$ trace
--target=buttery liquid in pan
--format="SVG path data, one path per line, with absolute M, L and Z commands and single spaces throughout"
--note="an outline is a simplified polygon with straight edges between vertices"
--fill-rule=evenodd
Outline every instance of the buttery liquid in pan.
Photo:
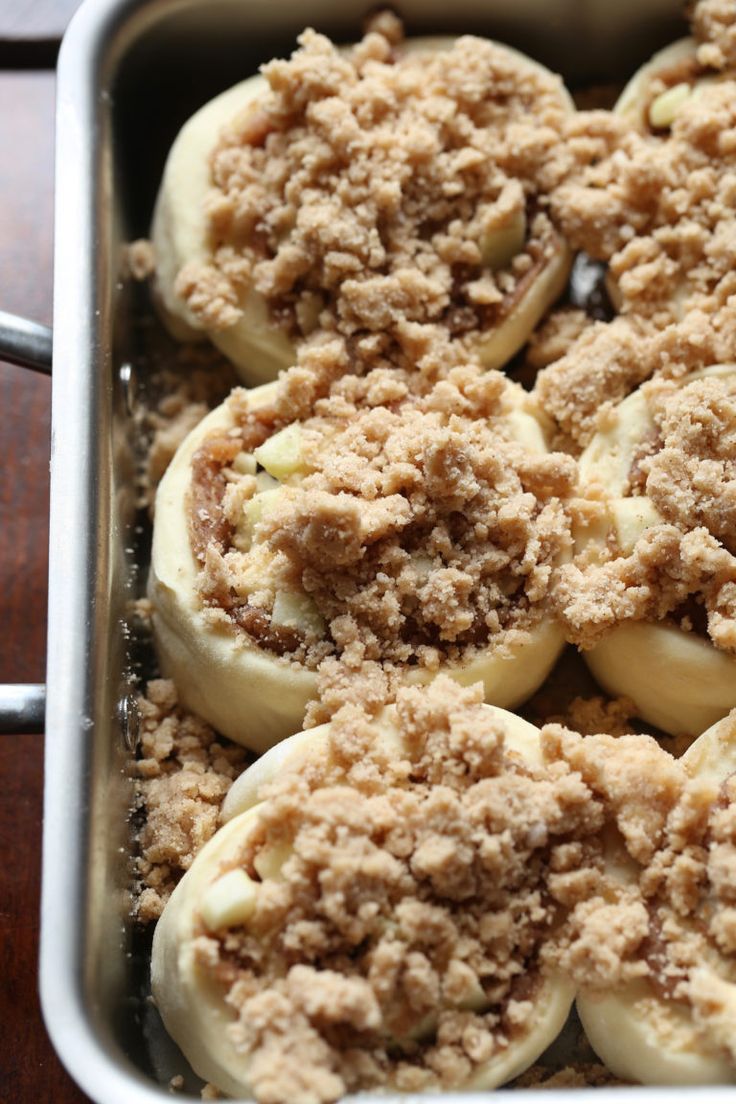
M 167 1099 L 170 1078 L 183 1074 L 186 1089 L 198 1097 L 201 1085 L 167 1035 L 150 1000 L 148 974 L 152 931 L 138 928 L 129 919 L 133 839 L 140 815 L 127 816 L 133 794 L 128 764 L 135 741 L 135 687 L 156 673 L 152 646 L 130 610 L 131 600 L 144 594 L 150 549 L 148 510 L 138 507 L 137 475 L 145 449 L 144 419 L 178 372 L 201 366 L 203 354 L 177 350 L 153 316 L 147 289 L 120 276 L 124 242 L 146 235 L 165 154 L 180 125 L 205 99 L 256 70 L 258 63 L 291 50 L 296 33 L 309 23 L 341 40 L 355 38 L 368 5 L 347 4 L 337 15 L 332 4 L 268 6 L 216 0 L 207 4 L 149 4 L 150 23 L 132 23 L 132 3 L 116 5 L 131 18 L 129 35 L 118 32 L 118 51 L 99 88 L 111 109 L 103 156 L 111 156 L 114 197 L 99 209 L 114 282 L 107 306 L 112 362 L 102 366 L 112 374 L 106 416 L 109 492 L 108 541 L 110 586 L 107 611 L 104 694 L 98 691 L 91 719 L 99 731 L 93 748 L 90 835 L 86 912 L 77 918 L 83 931 L 84 1010 L 99 1032 L 100 1046 L 115 1063 L 120 1053 L 146 1078 L 161 1085 L 160 1100 Z M 498 2 L 493 9 L 467 2 L 449 16 L 433 4 L 401 4 L 409 33 L 474 31 L 515 45 L 562 72 L 573 88 L 626 78 L 652 50 L 682 34 L 683 24 L 672 17 L 680 5 L 669 0 L 642 6 L 623 4 L 616 14 L 602 3 Z M 580 260 L 575 268 L 568 297 L 598 318 L 610 315 L 599 269 Z M 551 1069 L 595 1059 L 573 1017 L 562 1034 L 540 1061 Z M 582 664 L 571 652 L 558 667 L 549 690 L 562 704 L 576 695 L 596 692 Z M 173 375 L 162 382 L 160 370 L 173 364 Z M 225 373 L 223 395 L 234 380 Z M 99 35 L 112 34 L 111 28 L 98 28 Z M 106 1100 L 103 1083 L 96 1098 Z M 585 48 L 573 41 L 585 37 Z

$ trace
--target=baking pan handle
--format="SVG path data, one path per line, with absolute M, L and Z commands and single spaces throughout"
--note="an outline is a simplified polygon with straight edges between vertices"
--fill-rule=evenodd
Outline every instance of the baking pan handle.
M 0 359 L 47 375 L 51 375 L 52 349 L 52 332 L 50 328 L 14 315 L 0 311 Z
M 0 359 L 49 375 L 51 371 L 52 334 L 49 328 L 14 315 L 0 311 Z M 0 734 L 41 733 L 44 727 L 45 699 L 45 686 L 41 684 L 0 685 Z
M 18 684 L 14 685 L 0 685 L 0 734 L 42 733 L 44 729 L 45 700 L 46 694 L 44 684 Z

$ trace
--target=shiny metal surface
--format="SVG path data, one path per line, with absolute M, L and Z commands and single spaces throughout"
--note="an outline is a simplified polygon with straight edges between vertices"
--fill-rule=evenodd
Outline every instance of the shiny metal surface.
M 58 91 L 51 539 L 43 895 L 40 980 L 43 1010 L 52 1041 L 72 1076 L 97 1104 L 154 1104 L 169 1100 L 168 1078 L 187 1069 L 145 998 L 146 949 L 130 922 L 131 855 L 129 745 L 136 735 L 131 695 L 134 674 L 128 641 L 129 600 L 139 592 L 147 556 L 134 487 L 138 413 L 150 365 L 138 342 L 148 314 L 139 290 L 131 287 L 122 264 L 124 242 L 145 234 L 167 146 L 184 120 L 204 100 L 256 69 L 259 62 L 292 47 L 295 33 L 310 23 L 344 40 L 355 36 L 371 2 L 318 0 L 87 0 L 72 22 L 60 53 Z M 476 30 L 523 47 L 577 81 L 602 80 L 629 71 L 653 49 L 678 33 L 679 0 L 589 0 L 455 0 L 409 0 L 399 5 L 411 31 Z M 575 1092 L 580 1104 L 607 1104 L 620 1096 L 630 1104 L 731 1100 L 732 1088 L 712 1089 L 605 1089 Z M 445 1095 L 444 1102 L 481 1103 L 488 1094 Z M 525 1098 L 548 1102 L 569 1094 L 528 1091 Z M 198 1081 L 187 1074 L 186 1088 L 198 1100 Z
M 50 328 L 9 313 L 0 311 L 0 359 L 37 371 L 50 376 L 52 357 L 52 332 Z
M 0 735 L 10 734 L 43 733 L 45 706 L 45 686 L 41 684 L 11 684 L 9 685 L 0 685 Z
M 0 311 L 0 359 L 47 375 L 51 374 L 52 344 L 52 332 L 50 328 L 9 313 Z M 0 684 L 0 734 L 42 733 L 44 725 L 45 697 L 45 686 L 38 684 Z

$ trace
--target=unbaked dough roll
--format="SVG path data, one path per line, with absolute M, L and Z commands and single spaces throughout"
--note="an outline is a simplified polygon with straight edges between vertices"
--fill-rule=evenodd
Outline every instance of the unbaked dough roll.
M 299 772 L 311 761 L 329 762 L 331 757 L 330 742 L 331 725 L 327 723 L 294 734 L 265 752 L 237 778 L 229 790 L 222 807 L 221 819 L 224 824 L 250 811 L 260 802 L 263 788 L 277 781 L 283 770 Z M 483 705 L 483 712 L 498 719 L 504 726 L 504 747 L 532 767 L 543 768 L 545 764 L 539 741 L 539 730 L 531 723 L 513 713 L 495 706 Z M 395 708 L 389 707 L 382 711 L 376 728 L 379 744 L 390 758 L 400 759 L 407 754 L 405 742 L 397 725 Z
M 736 1080 L 736 972 L 733 955 L 721 953 L 712 938 L 706 938 L 706 949 L 689 971 L 687 995 L 667 1000 L 659 986 L 644 978 L 604 995 L 581 992 L 577 998 L 578 1011 L 588 1039 L 596 1052 L 614 1074 L 624 1080 L 646 1084 L 680 1085 L 733 1084 Z M 723 786 L 736 769 L 736 719 L 733 715 L 710 728 L 691 745 L 682 758 L 692 778 L 712 786 L 713 809 L 727 806 Z M 706 904 L 697 917 L 682 919 L 671 913 L 667 922 L 671 937 L 678 926 L 690 935 L 697 926 L 705 930 L 716 908 L 727 909 L 730 901 L 715 902 L 706 895 Z M 640 872 L 631 866 L 630 877 L 633 882 Z
M 440 413 L 398 413 L 371 411 L 326 425 L 319 462 L 325 467 L 334 462 L 333 441 L 339 442 L 338 459 L 354 491 L 318 492 L 316 514 L 303 494 L 316 477 L 303 462 L 300 443 L 315 436 L 317 419 L 282 427 L 254 450 L 230 449 L 231 457 L 205 469 L 205 478 L 223 479 L 220 504 L 203 492 L 193 506 L 193 465 L 214 440 L 228 442 L 252 412 L 272 407 L 276 384 L 234 394 L 185 438 L 157 492 L 149 592 L 153 607 L 153 628 L 162 671 L 176 682 L 181 702 L 230 738 L 260 753 L 301 726 L 307 704 L 317 697 L 317 671 L 322 657 L 339 651 L 326 629 L 344 611 L 339 593 L 327 593 L 327 607 L 319 596 L 332 586 L 332 568 L 321 565 L 320 539 L 344 587 L 369 596 L 355 615 L 375 642 L 367 656 L 389 664 L 408 682 L 426 682 L 440 668 L 464 685 L 482 680 L 488 701 L 511 708 L 531 695 L 549 673 L 563 646 L 563 631 L 542 604 L 553 566 L 569 555 L 569 523 L 553 488 L 541 487 L 538 499 L 525 490 L 513 465 L 547 468 L 545 437 L 529 396 L 501 377 L 506 410 L 496 418 L 467 420 L 452 428 Z M 505 449 L 512 449 L 512 460 L 504 475 L 515 489 L 492 498 L 500 513 L 489 531 L 481 496 L 496 496 L 491 483 L 459 483 L 457 498 L 442 498 L 444 482 L 465 458 L 465 431 L 474 433 L 479 469 L 489 465 L 492 479 Z M 452 566 L 452 549 L 431 551 L 429 541 L 450 541 L 466 497 L 483 530 L 467 534 L 471 549 L 457 546 L 471 573 L 478 557 L 488 562 L 488 579 L 475 579 L 485 597 L 462 596 L 467 576 Z M 278 548 L 262 535 L 278 508 L 306 509 L 302 525 L 291 525 Z M 193 518 L 207 527 L 218 510 L 230 518 L 222 543 L 205 547 L 207 530 L 196 551 L 192 542 Z M 354 449 L 364 450 L 365 478 L 374 487 L 394 478 L 396 492 L 360 497 L 359 482 L 351 484 Z M 390 475 L 380 454 L 371 462 L 369 437 L 388 421 L 385 437 L 394 462 Z M 391 542 L 390 565 L 363 568 L 372 547 L 383 538 Z M 563 482 L 575 471 L 571 460 L 550 454 L 549 472 L 560 462 Z M 394 603 L 384 630 L 375 618 L 383 619 L 381 601 Z M 409 637 L 403 643 L 394 617 L 399 615 Z M 381 631 L 390 633 L 391 653 L 381 647 Z M 302 571 L 308 575 L 314 598 L 303 589 Z M 492 609 L 485 613 L 485 602 L 497 603 L 501 623 Z M 437 480 L 437 491 L 424 490 L 424 480 Z M 311 545 L 296 549 L 303 529 Z M 503 426 L 504 440 L 493 436 L 492 425 Z M 478 632 L 487 636 L 487 644 L 472 643 Z M 411 509 L 403 495 L 414 494 L 417 505 Z M 538 574 L 541 590 L 536 598 L 532 581 Z M 428 468 L 437 449 L 436 470 Z M 490 387 L 491 376 L 477 377 Z
M 617 406 L 607 419 L 607 426 L 594 437 L 580 458 L 581 487 L 592 487 L 601 498 L 596 522 L 578 535 L 577 548 L 612 550 L 614 559 L 631 556 L 641 538 L 655 527 L 673 523 L 683 531 L 711 532 L 714 554 L 728 566 L 731 547 L 727 533 L 730 505 L 717 506 L 717 497 L 725 492 L 725 472 L 712 449 L 719 449 L 707 420 L 700 424 L 697 413 L 691 417 L 682 403 L 710 381 L 723 390 L 726 399 L 736 388 L 736 366 L 719 364 L 667 385 L 672 393 L 658 419 L 667 418 L 688 432 L 687 454 L 680 452 L 671 438 L 662 441 L 653 410 L 657 393 L 650 385 L 633 393 Z M 674 619 L 676 611 L 661 620 L 622 620 L 583 654 L 598 683 L 610 694 L 631 697 L 641 718 L 671 734 L 697 735 L 736 706 L 736 658 L 731 650 L 719 648 L 698 625 L 686 632 Z M 677 462 L 677 477 L 662 469 L 657 478 L 656 499 L 667 514 L 663 516 L 650 495 L 651 479 L 643 474 L 640 465 L 663 453 L 664 447 Z M 702 517 L 678 507 L 677 495 L 683 488 L 693 492 L 693 501 L 705 501 Z M 725 540 L 728 547 L 718 550 L 716 543 Z M 637 585 L 632 574 L 626 585 Z M 713 487 L 709 493 L 705 484 L 709 478 Z
M 259 75 L 243 81 L 211 100 L 190 118 L 179 133 L 168 155 L 155 207 L 151 234 L 156 263 L 154 293 L 161 316 L 172 336 L 181 341 L 212 340 L 235 365 L 242 379 L 249 384 L 259 384 L 275 378 L 280 370 L 290 367 L 294 361 L 294 348 L 291 341 L 269 318 L 265 303 L 254 293 L 246 294 L 238 306 L 243 315 L 227 329 L 207 330 L 176 289 L 177 278 L 184 265 L 206 265 L 213 256 L 206 201 L 212 189 L 210 158 L 222 130 L 238 120 L 242 123 L 251 113 L 256 117 L 259 103 L 269 88 L 265 79 Z
M 681 39 L 658 52 L 634 74 L 622 92 L 614 108 L 615 113 L 621 116 L 634 128 L 646 134 L 666 136 L 680 108 L 702 89 L 706 84 L 718 79 L 718 74 L 700 64 L 697 57 L 698 45 L 695 39 L 689 37 Z
M 229 622 L 209 619 L 197 590 L 200 567 L 191 546 L 187 506 L 193 458 L 202 443 L 214 431 L 231 429 L 235 422 L 226 403 L 203 420 L 183 442 L 167 470 L 157 492 L 149 591 L 153 606 L 153 627 L 160 664 L 166 675 L 174 679 L 182 702 L 221 731 L 259 753 L 298 728 L 308 701 L 316 695 L 315 673 L 295 664 L 284 662 L 240 637 Z M 270 402 L 276 385 L 266 385 L 250 393 L 249 404 L 253 407 Z
M 650 171 L 659 172 L 663 183 L 662 193 L 652 207 L 649 228 L 637 230 L 639 235 L 646 235 L 639 258 L 620 267 L 627 252 L 624 241 L 605 278 L 609 295 L 617 310 L 634 313 L 651 309 L 647 301 L 660 278 L 661 288 L 653 302 L 659 311 L 667 311 L 679 321 L 693 305 L 701 305 L 692 299 L 704 283 L 704 272 L 711 268 L 714 282 L 718 279 L 718 207 L 704 215 L 709 202 L 698 196 L 695 183 L 707 145 L 698 141 L 698 126 L 673 131 L 684 108 L 695 112 L 704 95 L 710 99 L 701 109 L 704 121 L 720 109 L 711 98 L 712 86 L 734 75 L 703 65 L 701 49 L 696 38 L 683 38 L 658 52 L 633 75 L 615 105 L 614 113 L 647 138 L 661 139 L 665 146 L 652 145 L 645 157 L 642 150 L 631 155 L 642 164 L 641 179 Z M 708 227 L 702 243 L 694 248 L 700 253 L 697 263 L 687 231 L 687 219 Z M 705 152 L 716 173 L 727 172 L 726 162 L 716 150 Z M 692 185 L 695 189 L 684 203 L 672 202 L 677 189 Z M 652 278 L 647 268 L 657 271 L 656 254 L 663 270 L 671 274 Z M 676 240 L 681 243 L 672 248 L 671 243 Z
M 152 992 L 166 1027 L 198 1075 L 232 1096 L 261 1099 L 264 1083 L 270 1084 L 270 1100 L 289 1092 L 288 1100 L 333 1100 L 345 1088 L 324 1074 L 319 1097 L 312 1081 L 306 1090 L 301 1080 L 313 1059 L 344 1076 L 340 1053 L 340 1014 L 324 1026 L 325 1036 L 337 1052 L 332 1062 L 319 1052 L 320 1013 L 316 1005 L 305 1013 L 311 1020 L 309 1049 L 299 1050 L 299 1042 L 279 1050 L 278 1031 L 295 1028 L 302 1014 L 292 1010 L 281 1024 L 274 1019 L 270 1042 L 266 1026 L 260 1044 L 245 1040 L 238 1024 L 237 1001 L 258 988 L 258 976 L 268 976 L 273 1016 L 279 1000 L 293 999 L 284 995 L 284 971 L 291 969 L 286 986 L 305 968 L 330 971 L 330 955 L 313 950 L 306 959 L 294 951 L 284 964 L 272 967 L 268 954 L 279 955 L 280 934 L 259 911 L 259 898 L 295 880 L 281 872 L 295 853 L 287 838 L 274 840 L 273 829 L 264 828 L 269 799 L 258 801 L 264 786 L 311 770 L 310 781 L 292 810 L 297 840 L 300 828 L 308 830 L 328 799 L 339 820 L 337 786 L 351 786 L 346 770 L 356 762 L 343 747 L 338 760 L 332 749 L 329 725 L 290 738 L 268 753 L 235 782 L 227 803 L 227 822 L 206 845 L 173 893 L 155 930 L 152 959 Z M 423 1053 L 433 1046 L 438 1014 L 454 1006 L 465 1018 L 470 1060 L 464 1059 L 467 1072 L 454 1075 L 453 1089 L 489 1090 L 514 1078 L 530 1066 L 562 1029 L 574 996 L 574 986 L 557 975 L 538 975 L 524 983 L 528 1005 L 522 1024 L 511 1030 L 499 1026 L 501 1042 L 484 1053 L 480 1044 L 473 1050 L 470 1033 L 475 1030 L 480 1041 L 486 1022 L 482 1017 L 498 1008 L 475 979 L 473 992 L 453 1005 L 438 992 L 436 1009 L 407 1018 L 399 1009 L 399 997 L 382 996 L 380 1013 L 345 1041 L 364 1052 L 364 1060 L 354 1068 L 352 1090 L 377 1088 L 377 1067 L 368 1060 L 377 1047 L 405 1053 L 404 1064 L 394 1056 L 382 1059 L 381 1088 L 407 1088 L 397 1077 L 396 1066 L 410 1064 L 423 1069 Z M 365 841 L 375 863 L 377 922 L 369 921 L 361 944 L 353 949 L 354 963 L 343 983 L 366 986 L 373 976 L 368 969 L 372 955 L 415 949 L 406 961 L 435 963 L 432 945 L 402 926 L 402 896 L 388 884 L 393 903 L 388 911 L 381 903 L 386 886 L 377 887 L 382 877 L 391 877 L 391 868 L 380 864 L 385 828 Z M 492 707 L 474 705 L 482 714 L 475 723 L 504 727 L 505 764 L 488 768 L 488 777 L 529 767 L 543 771 L 537 729 L 517 717 Z M 409 742 L 392 707 L 374 722 L 370 754 L 363 759 L 388 776 L 390 765 L 416 760 L 421 753 L 415 730 Z M 423 801 L 431 803 L 431 787 L 414 770 L 412 777 L 375 778 L 370 792 L 389 807 L 403 808 L 407 833 L 423 833 L 422 812 L 411 812 L 414 788 L 424 790 Z M 325 895 L 313 917 L 302 894 L 303 925 L 330 929 L 337 944 L 342 942 L 336 901 L 328 891 L 332 874 L 327 835 L 322 859 L 311 849 L 308 860 L 315 886 L 325 884 Z M 238 996 L 237 987 L 227 993 L 236 976 L 228 965 L 227 941 L 240 938 L 251 930 L 253 943 L 266 942 L 264 955 L 241 959 L 242 978 L 254 971 L 257 979 Z M 441 910 L 452 915 L 475 906 L 450 899 L 428 888 L 424 899 L 431 903 L 438 923 Z M 353 799 L 342 806 L 360 817 L 372 801 L 359 787 Z M 489 931 L 488 984 L 492 989 L 493 934 Z M 407 870 L 421 862 L 421 839 L 415 839 L 416 858 Z M 347 841 L 339 862 L 352 861 Z M 370 876 L 367 864 L 355 877 L 362 880 Z M 243 1011 L 244 1023 L 252 1023 L 252 1008 Z M 510 852 L 514 845 L 504 836 L 503 853 Z M 331 786 L 320 805 L 320 786 Z M 396 932 L 390 940 L 385 939 L 387 926 Z M 419 904 L 413 897 L 406 902 L 407 909 Z M 331 970 L 341 970 L 337 956 Z M 287 914 L 280 924 L 294 921 Z M 323 909 L 331 901 L 329 917 Z M 415 953 L 422 944 L 426 953 Z M 372 943 L 382 947 L 370 952 Z
M 321 309 L 333 309 L 349 272 L 327 288 L 319 269 L 301 274 L 294 286 L 268 296 L 239 272 L 244 248 L 258 237 L 261 261 L 278 256 L 280 266 L 289 249 L 295 253 L 304 233 L 297 197 L 289 226 L 267 228 L 262 211 L 255 235 L 239 227 L 251 217 L 243 212 L 249 197 L 237 202 L 213 178 L 213 157 L 224 135 L 236 157 L 238 145 L 261 148 L 282 119 L 268 81 L 260 74 L 238 84 L 206 104 L 184 125 L 169 153 L 156 204 L 151 232 L 156 260 L 155 296 L 166 326 L 178 340 L 211 339 L 232 362 L 246 384 L 263 384 L 294 363 L 297 346 L 318 327 Z M 546 310 L 564 290 L 571 264 L 570 249 L 548 220 L 533 210 L 537 199 L 529 184 L 515 179 L 513 167 L 496 171 L 499 194 L 484 196 L 470 217 L 476 221 L 479 255 L 474 261 L 472 243 L 459 247 L 462 255 L 442 261 L 454 270 L 475 273 L 477 318 L 466 323 L 472 305 L 463 299 L 426 319 L 399 299 L 411 292 L 398 288 L 377 292 L 379 301 L 398 296 L 395 308 L 410 321 L 435 321 L 472 331 L 472 341 L 486 367 L 500 367 L 522 346 Z M 570 97 L 558 79 L 542 66 L 510 48 L 493 45 L 505 69 L 515 73 L 516 86 L 510 94 L 526 97 L 529 125 L 533 125 L 537 112 L 531 88 L 541 81 L 539 114 L 548 120 L 550 107 L 561 117 L 574 109 Z M 386 253 L 385 263 L 363 259 L 352 274 L 355 279 L 386 280 L 391 269 L 391 214 L 379 212 L 373 248 Z M 408 57 L 448 52 L 455 40 L 448 38 L 417 39 L 392 48 L 396 65 Z M 306 192 L 324 188 L 328 200 L 339 168 L 330 162 L 326 186 L 316 168 Z M 313 35 L 304 48 L 315 52 L 311 64 L 318 68 L 326 56 Z M 352 329 L 386 329 L 385 321 L 356 319 Z M 454 234 L 469 215 L 458 210 L 446 219 Z M 268 179 L 266 189 L 273 199 L 290 181 Z M 382 185 L 400 195 L 407 182 L 398 176 Z M 243 169 L 253 194 L 260 187 L 255 170 Z M 385 200 L 400 222 L 402 199 Z M 341 249 L 357 249 L 345 229 Z M 473 174 L 472 157 L 478 155 L 468 146 L 468 173 Z M 303 125 L 295 130 L 294 141 L 304 142 Z M 304 94 L 319 103 L 324 90 Z M 325 263 L 335 263 L 337 242 Z M 416 280 L 427 262 L 417 261 Z M 508 96 L 510 82 L 504 76 L 504 97 Z M 322 208 L 315 208 L 314 218 L 323 218 Z M 446 242 L 438 244 L 440 251 L 450 249 Z M 325 137 L 317 128 L 315 141 Z M 350 53 L 340 52 L 345 64 Z

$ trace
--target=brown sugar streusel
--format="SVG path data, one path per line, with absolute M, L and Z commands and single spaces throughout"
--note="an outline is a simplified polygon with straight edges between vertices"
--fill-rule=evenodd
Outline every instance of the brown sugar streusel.
M 736 346 L 736 278 L 732 275 L 720 283 L 718 291 L 704 303 L 704 309 L 691 310 L 680 320 L 657 330 L 648 319 L 632 315 L 619 316 L 609 323 L 593 322 L 583 325 L 579 335 L 571 331 L 566 347 L 558 351 L 550 342 L 550 353 L 557 352 L 546 362 L 539 361 L 534 393 L 540 405 L 554 420 L 558 429 L 557 446 L 576 455 L 606 423 L 614 406 L 649 378 L 677 379 L 715 364 L 727 364 L 733 359 Z
M 691 7 L 690 17 L 694 36 L 699 44 L 697 54 L 699 63 L 705 67 L 717 70 L 736 69 L 736 11 L 730 0 L 697 0 Z
M 699 778 L 646 735 L 581 736 L 555 724 L 543 728 L 537 767 L 515 751 L 501 717 L 482 707 L 480 686 L 466 690 L 441 677 L 427 689 L 401 689 L 396 700 L 397 723 L 407 749 L 403 757 L 376 738 L 375 723 L 362 708 L 347 703 L 332 720 L 329 750 L 289 768 L 261 792 L 256 827 L 250 831 L 239 861 L 256 880 L 265 855 L 275 856 L 257 890 L 255 911 L 244 925 L 194 936 L 197 967 L 212 978 L 237 1017 L 227 1029 L 231 1044 L 247 1062 L 249 1083 L 261 1104 L 301 1100 L 334 1101 L 347 1092 L 388 1086 L 407 1091 L 450 1089 L 528 1028 L 539 978 L 564 976 L 586 992 L 615 992 L 633 981 L 648 982 L 665 1001 L 681 1002 L 712 1032 L 722 1030 L 700 981 L 703 963 L 725 978 L 736 947 L 733 878 L 729 864 L 734 845 L 734 787 Z M 607 869 L 605 858 L 613 842 L 628 855 L 627 878 Z M 730 1046 L 724 1026 L 718 1045 Z
M 621 941 L 614 971 L 621 982 L 639 977 L 645 988 L 638 989 L 651 1021 L 651 1039 L 661 1038 L 664 1051 L 670 1045 L 671 1009 L 685 1015 L 694 1030 L 687 1048 L 708 1055 L 720 1054 L 730 1063 L 736 1062 L 732 1015 L 733 987 L 736 976 L 736 865 L 736 787 L 733 773 L 711 756 L 704 770 L 696 759 L 672 760 L 663 750 L 649 746 L 645 760 L 636 746 L 620 747 L 615 760 L 589 755 L 580 738 L 555 728 L 546 735 L 570 766 L 578 765 L 585 780 L 615 820 L 620 833 L 613 847 L 620 872 L 622 850 L 630 863 L 625 879 L 640 921 L 627 927 L 629 938 Z M 608 977 L 597 978 L 587 969 L 581 987 L 587 992 L 616 992 Z M 724 754 L 729 757 L 736 713 L 720 723 Z M 592 948 L 603 913 L 581 906 L 575 911 L 588 914 L 593 920 L 589 934 Z M 612 919 L 608 937 L 599 933 L 609 948 L 615 923 Z M 631 794 L 617 784 L 628 775 Z
M 248 870 L 265 848 L 285 857 L 277 882 L 270 878 L 258 888 L 256 910 L 248 925 L 217 934 L 203 932 L 194 945 L 198 963 L 224 991 L 237 1019 L 227 1031 L 234 1048 L 248 1059 L 249 1081 L 261 1104 L 301 1100 L 333 1101 L 346 1092 L 391 1085 L 408 1092 L 463 1084 L 474 1070 L 529 1029 L 539 977 L 541 946 L 553 938 L 566 909 L 600 881 L 598 832 L 603 810 L 579 775 L 561 762 L 535 768 L 505 744 L 504 721 L 483 707 L 480 686 L 465 691 L 441 676 L 425 690 L 401 689 L 396 702 L 397 723 L 408 752 L 396 759 L 379 742 L 366 712 L 346 704 L 332 721 L 329 755 L 311 759 L 298 770 L 286 770 L 262 795 L 259 825 L 242 860 Z
M 714 294 L 724 303 L 732 272 L 736 239 L 733 218 L 736 153 L 736 84 L 730 78 L 704 86 L 679 109 L 667 138 L 659 142 L 631 130 L 624 121 L 606 113 L 583 113 L 569 122 L 566 148 L 574 165 L 552 198 L 551 208 L 570 243 L 597 259 L 607 261 L 617 303 L 623 314 L 645 317 L 660 325 L 681 317 L 689 310 L 703 308 Z
M 148 682 L 146 692 L 138 701 L 140 724 L 139 757 L 136 762 L 136 803 L 144 817 L 138 837 L 136 917 L 142 924 L 157 920 L 177 882 L 218 827 L 221 804 L 233 780 L 247 765 L 247 752 L 221 739 L 204 721 L 179 707 L 175 685 L 170 680 L 156 679 Z
M 634 458 L 630 475 L 632 495 L 645 495 L 656 508 L 658 523 L 645 530 L 628 554 L 614 547 L 596 551 L 594 563 L 584 551 L 577 563 L 561 567 L 556 597 L 570 637 L 585 648 L 591 646 L 612 626 L 623 621 L 668 621 L 708 636 L 717 647 L 733 654 L 736 644 L 736 374 L 706 374 L 685 383 L 659 378 L 643 388 L 655 427 Z
M 403 42 L 399 22 L 383 16 L 352 51 L 340 51 L 325 37 L 307 29 L 290 61 L 272 61 L 262 69 L 269 87 L 259 108 L 225 130 L 211 159 L 212 187 L 208 207 L 213 254 L 210 264 L 188 263 L 178 275 L 177 292 L 206 329 L 229 328 L 241 318 L 240 299 L 249 288 L 264 298 L 272 319 L 298 341 L 316 330 L 393 335 L 400 323 L 440 324 L 458 339 L 470 341 L 505 317 L 558 246 L 546 201 L 556 178 L 563 119 L 571 107 L 559 79 L 491 42 L 464 35 L 442 49 L 415 49 Z M 518 239 L 497 256 L 498 231 L 513 225 Z
M 411 377 L 393 370 L 340 379 L 308 418 L 284 426 L 275 407 L 248 408 L 247 393 L 235 392 L 229 402 L 236 415 L 235 429 L 206 440 L 194 459 L 190 517 L 193 548 L 202 566 L 200 592 L 206 607 L 268 649 L 315 668 L 337 656 L 356 669 L 364 664 L 417 665 L 434 670 L 443 658 L 455 659 L 520 638 L 545 616 L 556 564 L 568 552 L 570 537 L 565 502 L 575 485 L 576 467 L 568 456 L 531 451 L 514 438 L 510 419 L 520 392 L 500 375 L 465 367 L 421 393 L 411 392 Z M 284 439 L 298 459 L 279 485 L 271 478 L 263 512 L 259 498 L 263 477 L 253 470 L 237 473 L 238 456 Z M 284 594 L 297 595 L 302 615 L 287 628 L 279 623 Z

